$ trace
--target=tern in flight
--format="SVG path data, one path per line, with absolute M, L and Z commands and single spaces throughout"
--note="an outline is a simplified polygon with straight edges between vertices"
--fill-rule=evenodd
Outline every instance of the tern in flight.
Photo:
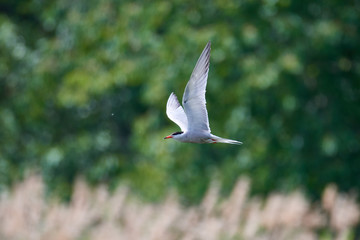
M 170 134 L 163 139 L 167 139 L 171 138 L 181 142 L 202 143 L 214 143 L 243 144 L 239 141 L 222 138 L 212 134 L 209 125 L 208 115 L 206 107 L 205 93 L 209 69 L 211 42 L 209 41 L 205 47 L 196 64 L 189 81 L 186 86 L 182 101 L 183 108 L 180 104 L 175 94 L 171 93 L 166 106 L 166 113 L 169 119 L 178 125 L 181 129 L 181 131 Z

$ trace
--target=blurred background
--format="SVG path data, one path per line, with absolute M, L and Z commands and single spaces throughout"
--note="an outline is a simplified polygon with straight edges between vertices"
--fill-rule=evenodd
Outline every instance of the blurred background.
M 326 185 L 335 183 L 341 192 L 360 189 L 360 24 L 360 1 L 291 1 L 287 0 L 239 1 L 232 0 L 218 1 L 150 1 L 80 0 L 74 1 L 14 0 L 0 2 L 0 190 L 4 190 L 25 177 L 29 172 L 41 175 L 45 182 L 49 193 L 69 200 L 75 179 L 80 176 L 93 186 L 104 184 L 113 190 L 122 182 L 143 200 L 160 201 L 170 191 L 176 192 L 182 204 L 194 204 L 201 200 L 211 181 L 219 181 L 221 194 L 225 196 L 229 194 L 240 176 L 248 176 L 252 184 L 251 193 L 265 196 L 274 191 L 285 193 L 299 188 L 311 199 L 319 199 Z M 168 96 L 173 90 L 180 98 L 199 55 L 209 40 L 212 41 L 211 63 L 206 97 L 211 129 L 214 134 L 244 142 L 242 146 L 184 144 L 162 138 L 180 129 L 166 117 L 165 107 Z
M 19 239 L 91 240 L 102 239 L 212 239 L 341 240 L 360 239 L 358 194 L 360 178 L 360 1 L 227 0 L 197 1 L 64 0 L 60 1 L 30 0 L 6 0 L 0 3 L 0 239 Z M 175 92 L 180 99 L 197 60 L 208 41 L 212 42 L 211 63 L 206 97 L 211 128 L 214 134 L 244 142 L 242 146 L 186 144 L 162 138 L 180 129 L 166 117 L 165 106 L 171 92 Z

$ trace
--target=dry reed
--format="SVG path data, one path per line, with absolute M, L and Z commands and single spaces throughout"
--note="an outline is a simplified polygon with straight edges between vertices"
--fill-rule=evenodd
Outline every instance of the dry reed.
M 144 203 L 133 196 L 126 187 L 119 187 L 113 194 L 109 194 L 103 185 L 92 191 L 83 181 L 78 180 L 75 186 L 71 201 L 67 204 L 44 200 L 44 186 L 41 178 L 37 176 L 32 176 L 17 185 L 12 191 L 0 194 L 0 239 L 11 240 L 27 239 L 32 240 L 70 240 L 81 239 L 98 240 L 103 239 L 162 240 L 180 239 L 187 240 L 204 239 L 208 240 L 225 239 L 274 240 L 290 239 L 313 240 L 320 238 L 317 234 L 319 229 L 328 233 L 328 239 L 346 240 L 355 239 L 352 233 L 354 228 L 358 224 L 360 211 L 354 197 L 339 193 L 334 185 L 330 185 L 324 190 L 322 202 L 317 204 L 311 204 L 300 191 L 287 195 L 276 193 L 263 200 L 257 197 L 249 197 L 250 182 L 245 178 L 240 179 L 227 199 L 220 198 L 219 194 L 220 184 L 213 181 L 200 205 L 192 207 L 183 207 L 174 193 L 170 195 L 160 204 Z

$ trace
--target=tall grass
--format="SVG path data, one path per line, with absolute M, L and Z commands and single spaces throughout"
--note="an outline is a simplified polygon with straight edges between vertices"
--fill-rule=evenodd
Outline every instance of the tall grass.
M 171 194 L 160 204 L 144 203 L 132 195 L 126 187 L 120 187 L 113 194 L 109 194 L 105 187 L 101 187 L 91 190 L 83 181 L 78 180 L 74 189 L 71 201 L 67 204 L 44 199 L 44 185 L 41 178 L 37 176 L 30 176 L 23 182 L 16 185 L 12 191 L 2 194 L 0 198 L 0 239 L 11 240 L 71 240 L 75 239 L 84 240 L 138 239 L 161 240 L 182 239 L 186 240 L 197 239 L 240 239 L 259 240 L 272 239 L 276 240 L 289 239 L 309 240 L 318 239 L 333 239 L 342 240 L 355 239 L 353 228 L 359 223 L 359 207 L 352 196 L 338 193 L 336 186 L 330 185 L 324 191 L 322 201 L 318 203 L 310 203 L 301 192 L 297 191 L 287 195 L 276 193 L 272 194 L 266 199 L 261 199 L 257 197 L 249 197 L 250 182 L 244 178 L 240 179 L 227 199 L 220 199 L 219 194 L 219 184 L 215 182 L 211 185 L 201 204 L 194 207 L 182 207 L 176 195 Z

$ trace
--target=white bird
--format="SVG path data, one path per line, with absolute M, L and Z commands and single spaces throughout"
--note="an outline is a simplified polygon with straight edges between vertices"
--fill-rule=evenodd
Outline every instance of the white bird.
M 186 85 L 182 101 L 184 109 L 180 104 L 175 94 L 171 93 L 167 102 L 166 111 L 168 118 L 178 125 L 181 129 L 181 131 L 173 133 L 163 139 L 172 138 L 181 142 L 202 143 L 218 143 L 241 144 L 243 143 L 238 141 L 222 138 L 212 134 L 209 125 L 208 115 L 206 107 L 205 93 L 209 69 L 211 42 L 209 41 L 204 49 L 197 62 L 189 81 Z

